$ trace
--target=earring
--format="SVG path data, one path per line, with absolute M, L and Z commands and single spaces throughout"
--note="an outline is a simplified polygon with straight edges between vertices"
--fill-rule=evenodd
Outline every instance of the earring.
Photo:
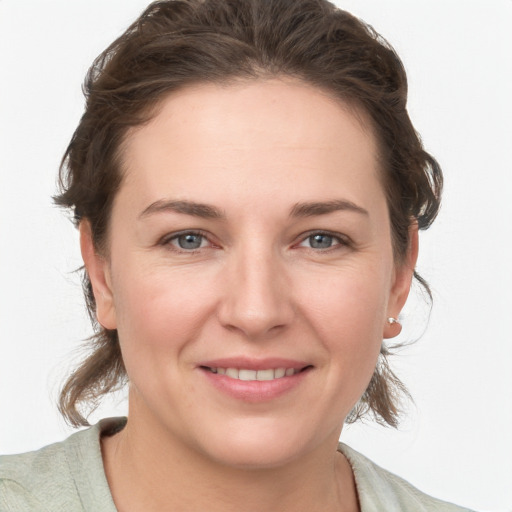
M 387 320 L 386 324 L 387 324 L 385 329 L 384 330 L 384 338 L 392 338 L 399 335 L 402 329 L 402 326 L 398 319 L 397 319 L 393 317 L 389 317 Z

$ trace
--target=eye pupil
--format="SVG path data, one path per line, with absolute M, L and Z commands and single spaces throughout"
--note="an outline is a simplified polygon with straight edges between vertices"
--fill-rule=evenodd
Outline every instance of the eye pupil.
M 332 247 L 333 237 L 328 235 L 322 234 L 315 234 L 310 237 L 310 244 L 312 248 L 317 248 L 322 249 Z
M 189 233 L 190 234 L 185 234 L 178 237 L 177 241 L 180 248 L 185 249 L 196 249 L 200 247 L 202 242 L 202 235 L 200 235 Z

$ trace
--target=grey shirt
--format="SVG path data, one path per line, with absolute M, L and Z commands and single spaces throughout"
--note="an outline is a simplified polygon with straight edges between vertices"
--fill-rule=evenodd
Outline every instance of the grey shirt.
M 0 456 L 0 512 L 59 512 L 116 512 L 104 470 L 101 453 L 100 435 L 110 435 L 122 429 L 126 422 L 126 418 L 113 418 L 103 420 L 91 428 L 77 432 L 64 441 L 47 446 L 37 451 L 16 455 Z M 340 442 L 339 449 L 348 459 L 353 469 L 361 508 L 361 512 L 381 512 L 385 511 L 400 512 L 457 512 L 470 511 L 425 495 L 404 480 L 381 468 L 359 453 Z

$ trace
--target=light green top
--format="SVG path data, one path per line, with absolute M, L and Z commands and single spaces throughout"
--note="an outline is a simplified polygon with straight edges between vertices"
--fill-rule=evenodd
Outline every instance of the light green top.
M 77 432 L 64 441 L 47 446 L 37 451 L 16 455 L 0 456 L 0 512 L 61 512 L 116 512 L 103 467 L 100 444 L 100 435 L 110 435 L 122 429 L 126 422 L 126 418 L 113 418 L 104 420 L 91 428 Z M 374 464 L 369 459 L 341 443 L 338 448 L 349 460 L 354 473 L 362 512 L 457 512 L 470 511 L 425 495 L 405 481 Z

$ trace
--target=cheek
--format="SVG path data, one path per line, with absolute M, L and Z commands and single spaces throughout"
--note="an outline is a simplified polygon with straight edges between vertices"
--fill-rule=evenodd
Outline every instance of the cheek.
M 331 274 L 329 280 L 323 288 L 315 287 L 315 281 L 303 280 L 304 286 L 300 294 L 303 298 L 302 309 L 309 324 L 316 333 L 330 359 L 330 364 L 347 377 L 346 381 L 357 383 L 371 377 L 379 354 L 383 335 L 383 320 L 386 316 L 390 282 L 388 274 L 380 267 L 346 269 L 342 272 Z
M 158 353 L 165 351 L 178 352 L 188 341 L 196 336 L 202 323 L 202 319 L 211 307 L 213 286 L 205 287 L 204 280 L 199 281 L 198 276 L 182 269 L 162 268 L 146 268 L 142 264 L 126 266 L 120 270 L 114 283 L 116 315 L 123 354 L 126 358 L 130 358 L 129 352 L 135 353 L 139 358 L 158 357 Z
M 390 273 L 377 265 L 373 267 L 367 266 L 347 267 L 340 270 L 326 273 L 325 277 L 318 274 L 304 274 L 299 281 L 301 290 L 297 293 L 302 299 L 301 305 L 304 310 L 309 312 L 309 317 L 317 319 L 318 328 L 338 331 L 342 334 L 348 334 L 358 332 L 373 332 L 382 335 L 382 326 L 380 321 L 385 315 L 390 289 Z

